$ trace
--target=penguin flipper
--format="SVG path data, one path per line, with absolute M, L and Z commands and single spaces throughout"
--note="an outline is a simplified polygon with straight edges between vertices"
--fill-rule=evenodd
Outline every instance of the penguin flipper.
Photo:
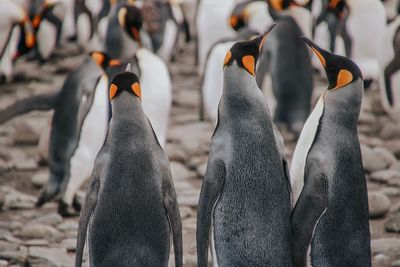
M 291 219 L 292 252 L 292 262 L 294 267 L 305 267 L 307 263 L 307 252 L 313 237 L 316 226 L 326 210 L 328 203 L 328 185 L 326 175 L 322 173 L 314 166 L 316 168 L 310 168 L 306 176 L 307 179 L 299 198 L 292 212 Z
M 225 171 L 225 164 L 221 161 L 215 161 L 211 158 L 208 163 L 206 172 L 201 191 L 198 205 L 197 226 L 196 237 L 197 243 L 198 267 L 204 267 L 208 266 L 208 255 L 209 233 L 211 225 L 212 213 L 215 204 L 219 196 L 223 186 L 225 179 L 226 172 Z
M 98 193 L 100 184 L 100 168 L 102 164 L 96 160 L 96 163 L 95 163 L 88 187 L 86 193 L 84 205 L 81 211 L 80 215 L 78 231 L 76 250 L 75 267 L 81 267 L 82 265 L 83 254 L 86 238 L 89 221 L 94 210 L 97 202 Z
M 183 256 L 182 239 L 182 227 L 180 213 L 175 190 L 172 178 L 171 173 L 168 167 L 166 167 L 164 172 L 163 179 L 162 187 L 163 195 L 163 200 L 171 228 L 172 228 L 173 241 L 175 257 L 175 267 L 182 267 L 183 265 L 182 260 Z M 170 166 L 167 163 L 166 166 Z

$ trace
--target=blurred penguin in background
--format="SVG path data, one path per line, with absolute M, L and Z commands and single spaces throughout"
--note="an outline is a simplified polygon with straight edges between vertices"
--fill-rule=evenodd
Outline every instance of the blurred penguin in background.
M 196 22 L 197 44 L 197 55 L 199 70 L 199 74 L 202 75 L 204 71 L 204 68 L 209 51 L 214 44 L 223 39 L 236 36 L 234 31 L 229 24 L 231 14 L 236 2 L 235 0 L 222 0 L 218 1 L 212 0 L 200 0 L 197 12 Z
M 286 127 L 288 131 L 298 136 L 310 112 L 313 86 L 311 59 L 309 51 L 306 45 L 299 37 L 311 35 L 311 12 L 306 8 L 301 6 L 293 1 L 268 1 L 269 7 L 269 12 L 277 24 L 276 27 L 269 37 L 269 41 L 264 47 L 259 59 L 256 78 L 259 87 L 263 89 L 269 104 L 274 121 L 278 127 Z
M 38 59 L 42 61 L 48 60 L 53 53 L 56 48 L 60 43 L 63 23 L 66 11 L 66 6 L 63 0 L 32 0 L 31 3 L 29 13 L 35 33 L 36 39 L 36 44 L 33 57 Z
M 233 10 L 229 21 L 232 28 L 237 32 L 237 36 L 222 40 L 213 45 L 208 54 L 201 86 L 201 96 L 200 119 L 207 119 L 215 123 L 217 118 L 218 104 L 222 95 L 223 81 L 223 68 L 221 68 L 221 63 L 231 46 L 238 41 L 248 40 L 253 37 L 264 31 L 273 21 L 267 12 L 268 6 L 265 1 L 246 1 L 242 3 L 237 4 Z
M 0 1 L 0 83 L 8 82 L 12 80 L 13 68 L 13 63 L 14 59 L 28 52 L 35 44 L 35 40 L 33 31 L 28 14 L 28 4 L 22 1 L 14 0 L 9 0 L 5 1 Z
M 346 2 L 349 8 L 349 14 L 345 24 L 345 26 L 351 40 L 350 57 L 361 69 L 367 88 L 372 81 L 378 81 L 380 72 L 379 67 L 379 59 L 382 47 L 382 41 L 384 38 L 386 27 L 386 12 L 381 0 L 347 0 Z
M 384 38 L 382 42 L 382 47 L 380 53 L 380 65 L 379 86 L 381 94 L 381 98 L 383 106 L 386 112 L 399 114 L 400 110 L 400 15 L 396 19 L 389 23 L 384 34 Z

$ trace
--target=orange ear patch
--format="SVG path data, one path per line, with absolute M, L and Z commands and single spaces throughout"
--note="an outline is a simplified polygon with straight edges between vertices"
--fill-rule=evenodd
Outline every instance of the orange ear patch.
M 353 81 L 353 77 L 352 73 L 346 70 L 342 69 L 343 70 L 340 70 L 338 75 L 336 85 L 334 89 L 338 89 L 345 86 Z
M 231 51 L 229 50 L 226 55 L 224 59 L 224 66 L 228 64 L 231 59 L 232 55 Z
M 234 15 L 230 17 L 230 24 L 233 28 L 236 27 L 236 26 L 238 23 L 239 18 L 236 16 Z
M 26 45 L 28 48 L 32 48 L 34 46 L 35 42 L 35 38 L 33 34 L 31 33 L 27 33 L 25 37 L 25 41 Z
M 93 52 L 91 55 L 92 59 L 101 67 L 104 62 L 105 58 L 104 54 L 103 54 L 99 52 Z
M 283 10 L 282 1 L 283 0 L 270 0 L 269 2 L 273 9 L 278 10 Z
M 251 75 L 255 76 L 255 60 L 254 56 L 248 55 L 243 57 L 242 58 L 242 63 L 244 67 Z
M 136 96 L 140 98 L 141 100 L 141 89 L 140 84 L 136 82 L 137 83 L 135 83 L 131 86 L 132 90 Z
M 319 59 L 324 68 L 326 67 L 326 61 L 325 59 L 319 51 L 314 48 L 312 48 L 312 49 L 315 54 Z
M 111 84 L 109 93 L 110 101 L 114 98 L 118 90 L 118 86 L 114 84 Z
M 41 17 L 38 15 L 37 15 L 33 18 L 32 23 L 32 27 L 36 29 L 39 27 L 41 21 Z

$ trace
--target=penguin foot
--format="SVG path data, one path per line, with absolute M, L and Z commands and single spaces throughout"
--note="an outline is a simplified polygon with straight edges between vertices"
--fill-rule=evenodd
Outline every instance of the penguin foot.
M 79 216 L 79 211 L 76 210 L 73 206 L 69 206 L 69 205 L 61 201 L 59 203 L 58 209 L 58 213 L 63 217 L 74 217 Z

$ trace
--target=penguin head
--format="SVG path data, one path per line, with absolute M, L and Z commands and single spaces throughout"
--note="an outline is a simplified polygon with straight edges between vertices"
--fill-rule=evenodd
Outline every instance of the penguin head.
M 290 6 L 297 5 L 297 3 L 293 0 L 267 0 L 269 7 L 275 11 L 281 11 L 286 9 L 290 7 Z
M 111 59 L 106 53 L 98 51 L 91 51 L 89 55 L 95 63 L 101 67 L 101 68 L 106 69 L 107 67 L 114 66 L 122 64 L 120 60 L 116 59 Z
M 142 28 L 143 24 L 143 20 L 141 10 L 135 6 L 131 4 L 127 4 L 127 5 L 122 6 L 118 12 L 118 21 L 121 27 L 122 28 L 126 31 L 128 35 L 140 44 L 141 43 L 140 32 Z
M 134 95 L 140 99 L 141 99 L 141 88 L 138 76 L 137 77 L 134 73 L 127 71 L 126 71 L 117 75 L 113 78 L 110 86 L 109 93 L 110 101 L 111 101 L 116 97 L 123 91 L 126 91 Z
M 250 3 L 245 2 L 247 3 L 241 3 L 236 6 L 232 12 L 229 22 L 232 28 L 236 31 L 246 26 L 247 21 L 249 17 L 249 13 L 247 7 L 247 5 Z
M 238 42 L 233 45 L 227 53 L 224 60 L 224 68 L 231 66 L 235 61 L 238 66 L 246 71 L 253 76 L 255 76 L 255 70 L 259 54 L 262 49 L 262 47 L 268 34 L 273 28 L 276 24 L 273 24 L 268 31 L 263 34 L 256 37 L 251 40 L 247 41 Z
M 325 70 L 327 77 L 329 85 L 327 90 L 339 89 L 347 85 L 352 83 L 360 78 L 363 79 L 361 71 L 355 63 L 349 59 L 345 57 L 333 54 L 321 48 L 314 43 L 306 37 L 301 37 L 311 48 L 314 53 L 319 59 Z

